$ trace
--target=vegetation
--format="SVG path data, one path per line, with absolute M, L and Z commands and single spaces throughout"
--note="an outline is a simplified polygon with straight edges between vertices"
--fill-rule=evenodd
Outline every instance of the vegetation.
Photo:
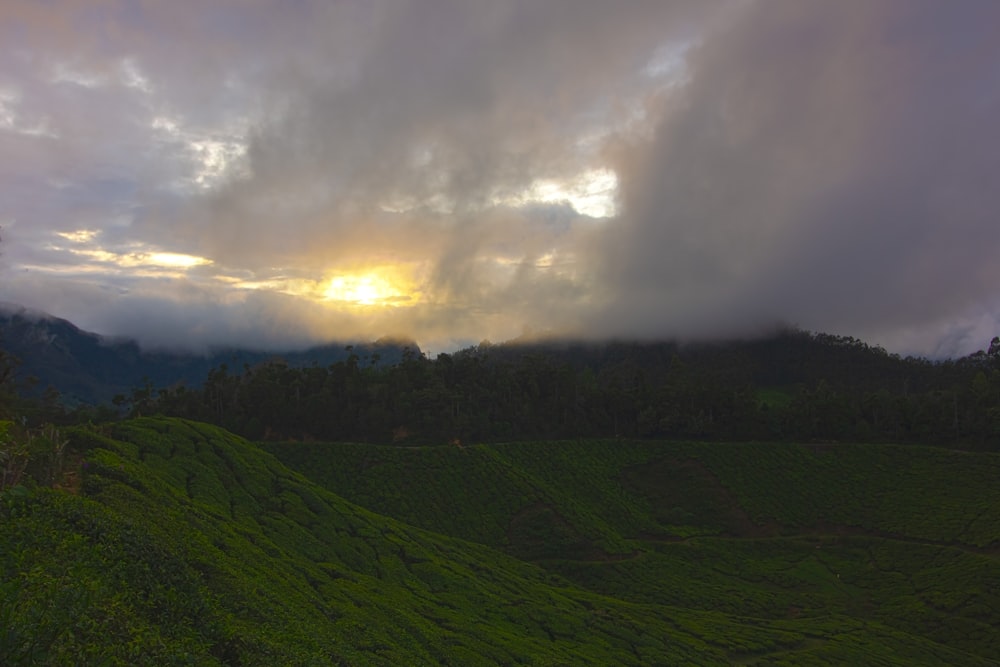
M 866 487 L 892 504 L 915 500 L 914 477 L 892 471 L 908 459 L 900 448 L 777 448 L 758 477 L 739 477 L 741 457 L 760 457 L 767 446 L 602 442 L 404 449 L 342 445 L 271 447 L 288 459 L 327 461 L 326 482 L 348 497 L 383 487 L 398 516 L 432 527 L 434 532 L 363 509 L 287 468 L 261 449 L 216 427 L 174 419 L 146 418 L 100 428 L 71 428 L 69 446 L 77 481 L 56 491 L 34 480 L 25 494 L 5 498 L 0 543 L 4 544 L 0 612 L 4 620 L 0 654 L 3 664 L 573 664 L 851 662 L 987 664 L 996 651 L 997 530 L 989 513 L 958 525 L 959 501 L 930 517 L 914 511 L 889 521 L 890 509 L 858 514 L 865 497 L 817 523 L 771 484 L 787 480 L 787 461 L 802 475 L 837 466 L 860 477 L 843 488 L 849 494 Z M 909 466 L 949 464 L 956 475 L 998 465 L 997 456 L 918 449 Z M 650 492 L 685 476 L 689 491 L 701 480 L 699 495 Z M 996 490 L 983 484 L 979 505 L 996 507 Z M 865 466 L 873 455 L 882 465 L 869 475 Z M 493 478 L 480 495 L 474 484 Z
M 994 631 L 1000 600 L 1000 494 L 993 482 L 1000 474 L 1000 456 L 921 447 L 592 441 L 464 447 L 404 448 L 322 444 L 267 445 L 279 458 L 344 496 L 380 512 L 429 528 L 478 541 L 532 561 L 588 590 L 634 602 L 721 611 L 742 618 L 790 623 L 790 628 L 813 622 L 878 624 L 985 656 L 1000 654 Z M 813 658 L 794 652 L 789 660 L 798 665 Z
M 5 495 L 0 523 L 0 664 L 346 664 L 943 664 L 988 665 L 997 653 L 998 568 L 997 489 L 983 480 L 994 479 L 1000 457 L 926 448 L 702 444 L 615 441 L 526 443 L 493 446 L 406 448 L 348 445 L 268 445 L 269 450 L 313 475 L 309 480 L 257 446 L 213 426 L 176 419 L 145 418 L 99 427 L 69 428 L 68 466 L 58 490 L 26 476 L 19 496 Z M 968 488 L 956 495 L 948 484 L 960 477 Z M 843 474 L 824 483 L 813 476 Z M 844 504 L 829 497 L 839 487 Z M 927 479 L 940 467 L 941 481 Z
M 422 527 L 498 547 L 508 546 L 506 526 L 522 508 L 541 504 L 555 509 L 602 549 L 625 553 L 635 547 L 630 538 L 670 539 L 698 535 L 772 537 L 826 527 L 848 528 L 985 550 L 1000 539 L 1000 491 L 994 487 L 1000 476 L 1000 455 L 919 446 L 745 444 L 605 440 L 601 441 L 530 442 L 493 445 L 404 448 L 328 443 L 273 443 L 262 445 L 281 461 L 350 500 Z
M 712 346 L 637 345 L 516 347 L 486 345 L 432 361 L 411 350 L 391 367 L 354 355 L 325 367 L 267 363 L 233 374 L 219 366 L 201 388 L 154 389 L 149 382 L 121 401 L 136 418 L 109 422 L 110 407 L 65 409 L 52 391 L 26 400 L 16 390 L 16 362 L 0 352 L 0 665 L 368 665 L 929 664 L 996 665 L 1000 650 L 1000 453 L 991 452 L 1000 436 L 1000 342 L 965 360 L 939 364 L 897 358 L 853 340 L 789 332 L 783 340 Z M 137 417 L 161 412 L 192 416 L 271 441 L 256 445 L 216 425 L 174 417 Z M 388 444 L 316 442 L 331 436 Z
M 379 365 L 376 357 L 366 361 L 356 354 L 331 365 L 296 368 L 276 360 L 232 373 L 224 366 L 212 371 L 202 386 L 133 392 L 132 414 L 162 413 L 214 423 L 254 440 L 292 439 L 407 444 L 429 444 L 602 437 L 689 438 L 720 440 L 754 439 L 791 442 L 853 441 L 945 445 L 969 449 L 1000 450 L 1000 338 L 985 351 L 960 360 L 937 363 L 891 355 L 858 340 L 791 330 L 763 340 L 712 345 L 624 344 L 481 345 L 431 360 L 408 348 L 399 364 Z
M 19 358 L 22 363 L 19 369 L 23 393 L 39 397 L 46 391 L 57 391 L 61 403 L 71 407 L 109 405 L 118 394 L 123 399 L 134 388 L 152 388 L 185 383 L 198 386 L 211 369 L 225 365 L 234 368 L 257 365 L 275 357 L 275 353 L 242 349 L 211 349 L 194 352 L 146 350 L 130 339 L 111 339 L 81 330 L 68 321 L 0 303 L 0 342 L 6 352 Z M 299 351 L 284 352 L 281 356 L 285 363 L 294 367 L 316 364 L 328 365 L 347 358 L 350 353 L 340 344 L 330 344 Z M 400 359 L 402 343 L 387 338 L 373 343 L 356 343 L 350 350 L 370 359 L 377 355 L 383 364 L 395 363 Z

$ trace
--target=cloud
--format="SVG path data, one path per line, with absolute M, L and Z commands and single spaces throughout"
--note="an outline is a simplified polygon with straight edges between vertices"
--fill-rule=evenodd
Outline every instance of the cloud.
M 606 86 L 617 75 L 624 89 L 658 44 L 671 36 L 671 15 L 691 13 L 660 8 L 661 3 L 636 3 L 631 12 L 598 3 L 412 3 L 378 5 L 378 20 L 362 26 L 365 47 L 342 57 L 320 53 L 315 58 L 333 64 L 319 76 L 316 61 L 290 63 L 281 71 L 296 85 L 278 85 L 264 92 L 264 107 L 271 112 L 260 118 L 250 136 L 247 155 L 250 177 L 219 190 L 168 226 L 214 257 L 270 263 L 274 249 L 299 258 L 320 245 L 336 258 L 355 253 L 359 228 L 373 228 L 376 235 L 387 226 L 401 235 L 447 235 L 479 214 L 493 201 L 520 194 L 541 178 L 571 178 L 595 166 L 600 157 L 575 147 L 583 131 L 608 122 L 607 99 L 617 91 Z M 402 209 L 409 215 L 385 216 L 384 209 Z M 287 234 L 288 219 L 294 220 L 295 234 Z
M 975 350 L 1000 311 L 997 206 L 1000 86 L 1000 49 L 989 30 L 1000 18 L 996 3 L 874 0 L 822 3 L 770 0 L 608 3 L 596 0 L 418 1 L 151 3 L 69 1 L 52 4 L 12 1 L 0 8 L 0 49 L 8 66 L 0 76 L 0 218 L 5 253 L 0 260 L 0 298 L 43 309 L 104 333 L 131 335 L 154 345 L 250 344 L 267 346 L 404 333 L 433 350 L 484 338 L 503 340 L 531 329 L 594 337 L 718 337 L 752 333 L 781 322 L 854 335 L 925 355 Z M 380 285 L 385 298 L 336 298 L 334 285 Z
M 997 190 L 987 184 L 999 176 L 1000 131 L 993 119 L 1000 110 L 1000 47 L 987 28 L 1000 18 L 1000 8 L 992 2 L 964 2 L 959 6 L 928 2 L 801 3 L 777 0 L 739 5 L 690 53 L 688 84 L 658 107 L 652 142 L 630 145 L 617 167 L 624 187 L 621 221 L 607 231 L 608 252 L 598 252 L 608 297 L 593 326 L 604 332 L 689 335 L 749 331 L 781 320 L 817 329 L 889 337 L 905 329 L 931 327 L 940 336 L 940 324 L 977 316 L 976 306 L 996 301 L 1000 267 L 992 258 L 1000 244 Z

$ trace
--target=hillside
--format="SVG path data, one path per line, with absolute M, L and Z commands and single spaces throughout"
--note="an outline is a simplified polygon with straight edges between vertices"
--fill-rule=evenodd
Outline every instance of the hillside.
M 570 343 L 483 345 L 430 359 L 418 354 L 405 354 L 399 363 L 374 368 L 355 357 L 329 366 L 294 369 L 283 366 L 262 366 L 243 373 L 213 373 L 200 390 L 169 390 L 133 404 L 133 413 L 159 413 L 211 422 L 254 440 L 310 440 L 429 445 L 451 442 L 500 442 L 612 437 L 805 442 L 869 442 L 928 445 L 1000 451 L 1000 339 L 984 351 L 960 360 L 934 363 L 920 359 L 903 359 L 855 339 L 791 330 L 764 339 L 684 345 L 668 342 Z
M 63 403 L 96 405 L 110 402 L 117 395 L 128 397 L 134 390 L 183 385 L 197 388 L 213 370 L 225 365 L 236 371 L 279 359 L 291 367 L 326 366 L 348 358 L 353 353 L 340 343 L 320 346 L 304 350 L 264 351 L 238 348 L 209 350 L 202 353 L 142 349 L 136 342 L 128 339 L 111 339 L 80 329 L 69 321 L 9 304 L 0 303 L 0 348 L 20 362 L 17 372 L 23 389 L 36 394 L 50 387 L 59 392 Z M 394 363 L 401 359 L 404 347 L 417 349 L 415 343 L 382 341 L 375 343 L 354 343 L 352 350 L 361 357 L 371 360 L 375 354 L 384 363 Z M 178 351 L 183 347 L 183 341 L 178 341 Z
M 791 490 L 762 486 L 761 480 L 781 481 L 781 470 L 807 471 L 810 460 L 861 478 L 872 459 L 883 463 L 881 482 L 893 479 L 894 450 L 874 449 L 855 460 L 833 453 L 782 448 L 741 486 L 732 484 L 743 463 L 729 447 L 610 443 L 539 443 L 510 446 L 400 450 L 342 445 L 274 451 L 329 462 L 327 470 L 312 469 L 328 489 L 287 468 L 265 450 L 214 427 L 176 419 L 150 418 L 72 431 L 67 470 L 57 487 L 3 494 L 0 664 L 390 665 L 449 664 L 645 665 L 652 664 L 994 664 L 998 576 L 994 512 L 975 512 L 978 521 L 952 522 L 972 496 L 981 508 L 996 508 L 997 490 L 980 481 L 996 471 L 995 456 L 956 454 L 948 462 L 966 481 L 961 494 L 950 495 L 955 510 L 928 516 L 927 506 L 946 496 L 947 477 L 894 525 L 876 511 L 855 533 L 846 530 L 865 498 L 843 507 L 843 531 L 811 525 L 811 514 L 830 501 L 819 486 L 798 517 L 788 515 Z M 886 498 L 917 500 L 919 462 Z M 344 499 L 344 495 L 372 505 L 382 498 L 389 517 Z M 775 512 L 778 526 L 756 523 Z
M 487 343 L 430 359 L 413 343 L 383 339 L 372 344 L 329 345 L 298 352 L 270 353 L 234 349 L 199 355 L 144 351 L 131 341 L 111 341 L 79 330 L 69 322 L 0 306 L 0 385 L 11 370 L 16 388 L 25 396 L 15 411 L 35 423 L 94 421 L 159 414 L 212 423 L 251 440 L 310 440 L 429 445 L 451 442 L 500 442 L 612 437 L 730 441 L 747 439 L 792 442 L 870 442 L 943 446 L 969 450 L 1000 451 L 1000 338 L 994 338 L 987 349 L 957 360 L 904 359 L 854 338 L 786 329 L 758 339 L 708 343 L 567 341 Z
M 762 623 L 786 623 L 819 641 L 809 650 L 794 651 L 789 662 L 802 665 L 834 651 L 833 664 L 854 663 L 827 641 L 856 625 L 863 644 L 879 642 L 866 633 L 879 626 L 913 636 L 915 644 L 927 640 L 984 657 L 1000 655 L 1000 644 L 993 629 L 1000 620 L 1000 516 L 1000 456 L 929 448 L 873 445 L 818 445 L 565 441 L 482 446 L 402 448 L 312 443 L 267 445 L 280 459 L 340 494 L 371 509 L 427 528 L 476 541 L 529 560 L 587 590 L 629 601 L 722 612 Z M 757 656 L 762 665 L 775 656 Z M 917 653 L 931 663 L 933 653 Z

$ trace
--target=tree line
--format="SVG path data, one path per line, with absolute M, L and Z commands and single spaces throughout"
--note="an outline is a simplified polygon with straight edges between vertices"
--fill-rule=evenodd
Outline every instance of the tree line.
M 164 414 L 215 423 L 250 439 L 355 441 L 406 445 L 597 437 L 804 441 L 853 441 L 937 444 L 980 449 L 1000 449 L 1000 339 L 995 339 L 988 349 L 958 360 L 936 362 L 891 354 L 853 338 L 789 330 L 766 339 L 722 344 L 630 343 L 483 344 L 431 359 L 414 348 L 406 348 L 399 363 L 379 364 L 378 355 L 349 354 L 346 360 L 329 365 L 294 368 L 278 359 L 237 370 L 221 365 L 211 371 L 202 386 L 140 387 L 117 401 L 130 414 Z

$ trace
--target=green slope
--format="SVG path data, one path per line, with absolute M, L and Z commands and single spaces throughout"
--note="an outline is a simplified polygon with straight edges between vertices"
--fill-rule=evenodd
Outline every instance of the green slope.
M 104 432 L 76 431 L 73 444 L 81 460 L 82 483 L 76 493 L 39 489 L 23 497 L 6 494 L 0 529 L 2 580 L 0 587 L 0 664 L 147 665 L 307 665 L 532 664 L 571 665 L 721 663 L 744 653 L 778 654 L 811 646 L 810 634 L 779 622 L 768 623 L 611 597 L 574 586 L 564 579 L 488 547 L 424 531 L 362 509 L 303 479 L 257 448 L 214 427 L 176 420 L 145 419 L 107 427 Z M 886 627 L 875 631 L 884 656 L 913 654 L 908 637 Z M 830 638 L 841 653 L 858 649 L 855 638 Z
M 909 637 L 911 655 L 885 658 L 891 663 L 970 661 L 1000 656 L 1000 641 L 994 631 L 1000 618 L 1000 456 L 915 447 L 840 445 L 709 444 L 603 441 L 405 449 L 342 444 L 267 444 L 279 458 L 337 493 L 374 510 L 432 530 L 484 543 L 529 560 L 585 589 L 622 600 L 726 614 L 795 630 L 814 640 L 787 652 L 753 656 L 760 664 L 786 659 L 797 665 L 811 658 L 850 662 L 830 640 L 850 635 L 870 653 L 861 663 L 872 664 L 888 627 Z M 959 651 L 948 660 L 939 651 Z
M 750 515 L 769 511 L 767 504 L 740 511 L 716 473 L 663 462 L 703 455 L 706 470 L 727 451 L 692 445 L 682 451 L 618 443 L 554 443 L 491 448 L 402 450 L 329 446 L 293 450 L 308 461 L 328 461 L 326 489 L 287 467 L 262 449 L 215 427 L 173 419 L 143 419 L 73 433 L 72 448 L 80 460 L 80 484 L 67 490 L 36 489 L 25 495 L 5 493 L 0 514 L 0 665 L 426 665 L 877 664 L 993 664 L 997 566 L 982 528 L 963 528 L 982 545 L 942 546 L 920 535 L 905 543 L 866 534 L 808 535 L 802 530 L 772 539 L 733 534 L 728 526 L 754 526 Z M 681 503 L 669 493 L 649 493 L 678 470 L 686 470 L 688 489 L 710 489 Z M 364 509 L 334 493 L 377 500 L 380 488 L 409 523 Z M 346 471 L 334 484 L 334 468 Z M 702 521 L 699 507 L 713 510 Z

